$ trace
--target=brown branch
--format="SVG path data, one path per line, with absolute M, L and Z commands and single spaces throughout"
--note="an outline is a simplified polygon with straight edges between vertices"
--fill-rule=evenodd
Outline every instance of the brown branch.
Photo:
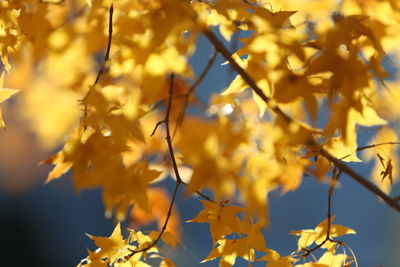
M 242 78 L 253 91 L 255 93 L 263 100 L 276 115 L 284 120 L 288 124 L 296 122 L 293 119 L 281 110 L 269 97 L 265 95 L 261 88 L 259 88 L 252 78 L 232 57 L 230 52 L 210 29 L 206 29 L 202 32 L 212 44 L 218 52 L 220 52 L 225 59 L 230 63 L 232 67 Z M 307 143 L 311 147 L 317 147 L 319 154 L 331 161 L 335 165 L 343 172 L 347 174 L 361 185 L 366 188 L 374 194 L 380 197 L 390 206 L 400 212 L 400 203 L 399 203 L 385 193 L 378 187 L 352 169 L 340 160 L 332 155 L 321 147 L 311 136 Z
M 367 149 L 376 147 L 386 145 L 400 145 L 400 142 L 383 142 L 385 143 L 381 143 L 369 145 L 361 147 L 359 147 L 358 146 L 357 151 L 359 151 Z
M 370 145 L 359 147 L 355 150 L 357 151 L 360 151 L 381 146 L 386 145 L 400 145 L 400 142 L 384 142 L 382 143 L 372 144 Z M 346 155 L 340 158 L 340 160 L 342 160 L 352 155 L 353 154 L 349 154 L 347 155 Z
M 172 141 L 170 133 L 169 124 L 169 120 L 171 108 L 172 106 L 173 92 L 174 74 L 171 74 L 169 90 L 169 97 L 168 102 L 166 115 L 164 121 L 164 122 L 166 129 L 166 134 L 167 134 L 166 138 L 170 155 L 173 166 L 174 172 L 176 177 L 175 177 L 178 184 L 182 184 L 182 180 L 179 173 L 176 161 L 172 144 Z
M 157 122 L 151 134 L 152 137 L 157 130 L 160 125 L 165 124 L 167 137 L 166 138 L 168 146 L 169 152 L 177 182 L 177 183 L 182 184 L 186 186 L 187 185 L 181 178 L 178 169 L 176 161 L 172 144 L 172 141 L 170 133 L 169 124 L 170 111 L 172 106 L 172 101 L 174 97 L 173 95 L 173 91 L 174 75 L 172 74 L 171 76 L 169 90 L 169 95 L 166 114 L 164 120 Z M 199 79 L 189 89 L 186 95 L 190 95 L 195 89 L 207 73 L 216 57 L 216 53 L 213 53 L 213 55 L 210 59 L 205 70 L 203 72 Z M 200 196 L 209 201 L 214 202 L 211 198 L 201 192 L 202 191 L 197 190 L 195 192 Z
M 113 25 L 113 14 L 114 10 L 113 3 L 111 3 L 111 5 L 109 9 L 109 15 L 108 36 L 108 41 L 105 53 L 102 64 L 98 72 L 95 80 L 84 97 L 80 101 L 84 103 L 84 114 L 82 120 L 87 117 L 88 109 L 86 101 L 98 83 L 105 70 L 106 64 L 109 59 L 109 57 L 111 46 L 112 41 Z
M 206 29 L 202 32 L 212 44 L 219 53 L 221 53 L 224 58 L 229 62 L 232 67 L 242 78 L 257 95 L 275 112 L 278 116 L 282 118 L 288 123 L 294 122 L 292 118 L 282 111 L 277 105 L 273 103 L 269 97 L 265 95 L 261 88 L 257 85 L 249 74 L 237 63 L 235 59 L 232 58 L 231 53 L 217 37 L 210 29 Z
M 332 239 L 330 235 L 331 231 L 332 217 L 331 209 L 332 207 L 331 203 L 334 190 L 336 186 L 338 180 L 342 172 L 335 166 L 333 170 L 332 178 L 328 192 L 328 197 L 327 218 L 327 232 L 324 241 L 310 249 L 303 248 L 302 250 L 306 252 L 302 255 L 305 258 L 309 256 L 311 253 L 320 248 L 327 242 L 333 242 L 342 245 L 344 244 L 344 242 Z
M 206 65 L 206 66 L 194 83 L 191 86 L 188 90 L 183 96 L 185 99 L 184 98 L 184 103 L 181 111 L 178 117 L 173 136 L 175 136 L 177 129 L 182 125 L 187 109 L 190 95 L 195 91 L 198 86 L 203 80 L 211 68 L 213 64 L 215 61 L 217 54 L 217 50 L 214 49 L 214 50 Z
M 215 201 L 208 196 L 201 192 L 202 191 L 197 190 L 194 192 L 206 200 L 210 202 L 216 203 L 215 202 Z M 186 186 L 187 186 L 187 182 L 186 184 L 183 180 L 182 183 L 183 184 Z
M 195 91 L 195 90 L 198 86 L 203 80 L 211 68 L 213 64 L 215 61 L 217 54 L 217 50 L 214 49 L 214 50 L 211 56 L 208 61 L 206 66 L 195 82 L 194 82 L 188 90 L 188 92 L 184 95 L 187 96 L 188 96 Z
M 384 201 L 390 206 L 400 212 L 400 203 L 399 203 L 394 199 L 389 196 L 385 193 L 378 187 L 374 184 L 355 171 L 342 161 L 338 159 L 330 154 L 325 150 L 321 148 L 320 147 L 319 152 L 323 157 L 324 157 L 331 161 L 334 164 L 343 172 L 347 174 L 352 178 L 355 180 L 374 194 L 382 198 L 383 202 Z
M 172 73 L 170 78 L 168 103 L 164 120 L 157 122 L 157 123 L 151 135 L 154 135 L 156 131 L 161 124 L 165 124 L 166 134 L 166 139 L 168 146 L 168 148 L 173 167 L 176 178 L 176 183 L 167 214 L 166 218 L 162 227 L 156 239 L 152 241 L 153 242 L 143 248 L 134 250 L 129 248 L 130 253 L 124 257 L 124 261 L 128 261 L 131 257 L 137 253 L 144 252 L 148 250 L 157 245 L 157 244 L 161 238 L 165 231 L 172 213 L 173 206 L 174 204 L 178 189 L 181 184 L 185 184 L 181 179 L 177 165 L 173 148 L 169 125 L 171 106 L 172 108 L 173 92 L 174 78 L 174 74 Z M 198 191 L 197 193 L 206 199 L 212 201 L 210 198 Z
M 130 259 L 133 255 L 137 253 L 144 252 L 155 246 L 161 238 L 165 231 L 172 213 L 172 210 L 179 186 L 183 183 L 178 170 L 173 149 L 172 144 L 169 126 L 170 112 L 172 106 L 174 81 L 174 74 L 172 73 L 170 78 L 169 91 L 169 96 L 168 101 L 167 108 L 164 120 L 157 122 L 156 126 L 152 133 L 152 136 L 156 132 L 157 128 L 162 124 L 164 124 L 166 129 L 166 138 L 171 159 L 176 177 L 176 184 L 171 200 L 165 221 L 161 230 L 156 239 L 151 243 L 147 246 L 143 248 L 134 250 L 129 249 L 131 253 L 125 256 L 124 260 L 126 261 Z
M 126 261 L 130 259 L 134 254 L 147 251 L 153 247 L 158 243 L 165 231 L 172 213 L 173 204 L 174 204 L 178 189 L 181 184 L 185 184 L 181 179 L 177 165 L 173 148 L 169 125 L 171 106 L 172 108 L 173 92 L 174 78 L 174 74 L 172 73 L 170 78 L 169 91 L 169 96 L 168 101 L 167 108 L 164 120 L 157 122 L 157 123 L 151 135 L 154 135 L 157 129 L 161 124 L 165 124 L 166 134 L 166 138 L 169 152 L 173 167 L 176 179 L 176 183 L 167 214 L 167 216 L 160 232 L 155 240 L 147 246 L 143 248 L 134 250 L 129 248 L 130 254 L 126 255 L 124 259 Z M 196 193 L 208 200 L 214 202 L 210 198 L 198 191 Z
M 172 210 L 173 206 L 177 193 L 179 187 L 181 183 L 180 184 L 177 180 L 175 187 L 171 200 L 165 221 L 161 230 L 156 239 L 151 243 L 147 246 L 143 248 L 134 250 L 133 249 L 129 249 L 129 250 L 131 253 L 125 256 L 124 260 L 127 261 L 135 254 L 137 253 L 144 252 L 150 249 L 156 245 L 158 243 L 165 231 L 172 213 Z

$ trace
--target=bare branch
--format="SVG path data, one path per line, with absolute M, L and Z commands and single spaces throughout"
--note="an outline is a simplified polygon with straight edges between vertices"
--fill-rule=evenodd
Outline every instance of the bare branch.
M 242 78 L 257 95 L 273 110 L 276 114 L 287 122 L 287 123 L 294 122 L 292 118 L 285 113 L 277 106 L 273 103 L 269 97 L 265 95 L 261 88 L 257 85 L 249 74 L 237 63 L 235 59 L 232 58 L 231 53 L 224 45 L 216 36 L 211 30 L 206 29 L 202 32 L 212 44 L 218 52 L 220 52 L 225 59 L 229 62 L 232 67 Z
M 177 121 L 174 132 L 174 137 L 175 135 L 177 130 L 181 125 L 183 122 L 186 112 L 188 106 L 189 100 L 190 95 L 195 91 L 198 86 L 203 80 L 211 68 L 213 64 L 215 61 L 217 54 L 217 50 L 214 49 L 214 50 L 211 56 L 208 61 L 206 66 L 202 72 L 196 80 L 191 86 L 188 90 L 183 96 L 185 99 L 184 98 L 184 103 L 181 111 L 177 119 Z
M 344 242 L 332 239 L 330 234 L 331 232 L 332 216 L 331 209 L 332 207 L 331 202 L 334 190 L 336 186 L 338 180 L 342 172 L 335 166 L 333 170 L 332 178 L 328 192 L 328 197 L 327 218 L 327 231 L 325 240 L 319 244 L 310 249 L 303 248 L 305 249 L 302 250 L 306 252 L 301 256 L 306 257 L 308 257 L 311 253 L 320 248 L 327 242 L 332 242 L 337 243 L 342 245 L 345 243 Z
M 210 202 L 216 203 L 215 202 L 215 201 L 208 196 L 201 192 L 202 191 L 197 190 L 196 192 L 195 190 L 196 194 L 197 194 L 206 200 Z M 186 183 L 182 181 L 182 185 L 183 183 L 186 187 L 187 185 Z
M 385 193 L 378 187 L 374 184 L 359 174 L 342 161 L 338 159 L 330 154 L 325 150 L 321 148 L 320 147 L 319 152 L 323 157 L 324 157 L 331 161 L 334 164 L 343 172 L 349 175 L 349 176 L 355 180 L 374 194 L 380 197 L 390 206 L 400 212 L 400 203 L 399 203 L 394 199 L 389 196 Z
M 113 14 L 114 10 L 113 3 L 112 3 L 109 9 L 109 15 L 108 36 L 108 41 L 105 53 L 102 64 L 98 72 L 95 80 L 84 97 L 80 101 L 84 103 L 84 112 L 82 120 L 87 117 L 88 109 L 86 101 L 98 83 L 101 77 L 105 71 L 106 64 L 109 59 L 109 57 L 111 46 L 112 41 L 113 25 Z
M 384 142 L 382 143 L 372 144 L 370 145 L 359 147 L 355 150 L 357 151 L 360 151 L 381 146 L 386 145 L 400 145 L 400 142 Z M 352 155 L 353 154 L 349 154 L 347 155 L 346 155 L 340 158 L 340 160 L 342 160 Z
M 357 149 L 357 151 L 366 150 L 364 149 L 374 148 L 379 146 L 388 145 L 400 145 L 400 142 L 385 142 L 383 143 L 372 144 L 370 145 L 359 147 Z
M 165 221 L 161 230 L 156 239 L 150 244 L 144 248 L 135 250 L 130 249 L 130 251 L 131 253 L 126 256 L 125 256 L 124 260 L 126 261 L 130 259 L 134 254 L 147 251 L 148 250 L 155 246 L 161 238 L 165 231 L 172 213 L 172 210 L 173 206 L 177 193 L 179 187 L 181 183 L 180 184 L 177 180 L 175 187 L 171 200 Z
M 133 255 L 140 252 L 144 252 L 155 246 L 161 238 L 165 231 L 172 213 L 172 210 L 179 186 L 183 183 L 179 173 L 177 166 L 173 149 L 172 144 L 169 126 L 170 112 L 172 105 L 173 94 L 174 78 L 173 72 L 170 76 L 169 93 L 168 103 L 166 112 L 164 120 L 157 123 L 152 133 L 153 136 L 160 124 L 165 124 L 166 132 L 166 138 L 168 145 L 170 156 L 173 166 L 176 177 L 176 184 L 171 200 L 165 221 L 161 230 L 157 237 L 152 243 L 145 247 L 140 249 L 134 250 L 130 250 L 131 253 L 124 257 L 125 262 L 130 259 Z
M 172 105 L 173 96 L 173 92 L 174 74 L 171 74 L 169 90 L 169 96 L 166 114 L 164 121 L 164 122 L 166 129 L 166 134 L 167 134 L 166 138 L 170 155 L 173 166 L 174 171 L 176 178 L 177 183 L 179 184 L 183 183 L 179 173 L 176 161 L 172 144 L 172 141 L 169 126 L 169 122 L 170 112 Z

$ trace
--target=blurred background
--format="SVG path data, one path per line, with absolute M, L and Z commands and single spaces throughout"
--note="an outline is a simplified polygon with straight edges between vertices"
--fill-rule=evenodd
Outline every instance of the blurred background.
M 42 146 L 22 115 L 11 112 L 18 97 L 2 104 L 7 130 L 0 130 L 0 248 L 1 266 L 59 267 L 74 266 L 87 255 L 86 248 L 95 249 L 93 242 L 84 234 L 88 233 L 97 236 L 110 236 L 114 227 L 114 220 L 105 218 L 105 212 L 102 204 L 100 190 L 85 191 L 78 194 L 74 191 L 69 173 L 48 184 L 44 183 L 51 166 L 37 164 L 58 150 L 51 151 Z M 356 230 L 357 234 L 342 238 L 354 252 L 358 261 L 358 266 L 381 266 L 390 267 L 400 266 L 400 215 L 351 179 L 343 175 L 340 180 L 341 184 L 334 192 L 332 213 L 336 216 L 334 223 L 341 224 Z M 305 176 L 300 190 L 282 195 L 278 192 L 271 192 L 270 197 L 270 228 L 265 230 L 265 236 L 268 247 L 277 251 L 282 255 L 287 255 L 296 250 L 297 245 L 295 237 L 289 235 L 289 231 L 313 228 L 326 218 L 328 185 L 319 183 Z M 218 260 L 200 264 L 200 261 L 206 257 L 211 249 L 211 240 L 208 224 L 184 223 L 199 212 L 202 206 L 196 198 L 184 198 L 181 191 L 176 204 L 179 211 L 183 230 L 183 242 L 177 250 L 165 249 L 167 255 L 173 259 L 177 266 L 218 266 Z M 199 96 L 204 102 L 208 101 L 210 95 L 223 89 L 235 77 L 227 66 L 221 66 L 223 60 L 219 57 L 206 78 L 197 91 Z M 197 51 L 191 60 L 197 74 L 201 73 L 212 50 L 205 39 L 200 38 Z M 351 166 L 367 177 L 373 164 L 363 163 L 355 163 Z M 155 186 L 166 187 L 171 192 L 174 186 L 173 179 L 166 179 Z M 361 142 L 366 143 L 369 137 L 368 130 L 361 134 Z M 392 192 L 400 194 L 400 188 L 397 184 Z M 239 260 L 238 266 L 247 266 L 247 262 Z M 263 266 L 261 262 L 253 266 Z

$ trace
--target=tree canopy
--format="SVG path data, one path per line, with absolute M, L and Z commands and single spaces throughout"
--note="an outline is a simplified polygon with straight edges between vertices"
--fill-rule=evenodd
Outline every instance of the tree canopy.
M 400 212 L 400 197 L 391 188 L 399 179 L 399 158 L 400 84 L 396 75 L 388 71 L 389 66 L 396 67 L 400 54 L 400 5 L 397 0 L 257 0 L 40 0 L 0 1 L 0 51 L 1 55 L 0 102 L 10 99 L 45 147 L 59 150 L 41 162 L 54 165 L 45 183 L 58 179 L 71 170 L 75 191 L 101 188 L 106 215 L 120 222 L 128 218 L 138 226 L 157 221 L 158 228 L 153 231 L 141 231 L 138 227 L 125 231 L 118 223 L 110 237 L 87 235 L 98 246 L 78 266 L 150 266 L 149 259 L 156 258 L 161 267 L 174 266 L 173 260 L 164 255 L 159 245 L 163 243 L 176 248 L 181 243 L 180 219 L 174 207 L 178 189 L 183 187 L 185 196 L 198 198 L 204 208 L 187 223 L 208 223 L 213 247 L 203 262 L 217 259 L 219 266 L 233 266 L 239 257 L 251 264 L 261 262 L 268 267 L 357 266 L 356 256 L 340 236 L 357 233 L 354 229 L 334 223 L 331 199 L 342 176 L 355 180 L 360 186 L 354 190 L 368 190 L 395 212 Z M 297 250 L 289 255 L 282 255 L 266 245 L 262 230 L 269 225 L 268 196 L 271 192 L 287 193 L 298 189 L 304 179 L 313 179 L 315 183 L 328 184 L 326 216 L 314 229 L 293 230 L 290 234 L 298 237 Z M 218 55 L 225 59 L 224 67 L 235 74 L 226 88 L 210 88 L 215 92 L 205 104 L 199 96 L 198 86 L 205 80 Z M 196 74 L 189 60 L 196 50 L 200 36 L 206 38 L 213 48 L 200 73 Z M 171 176 L 176 185 L 171 197 L 156 183 Z M 374 161 L 374 169 L 366 178 L 357 171 L 370 161 Z M 373 133 L 369 142 L 360 141 L 360 132 L 365 129 Z M 0 116 L 0 127 L 7 125 Z

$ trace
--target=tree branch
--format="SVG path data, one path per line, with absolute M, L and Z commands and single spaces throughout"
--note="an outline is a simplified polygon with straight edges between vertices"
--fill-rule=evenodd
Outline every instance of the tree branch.
M 106 64 L 109 59 L 109 57 L 111 46 L 112 41 L 113 25 L 113 14 L 114 10 L 113 3 L 111 3 L 111 5 L 109 9 L 109 15 L 108 36 L 108 41 L 104 57 L 102 63 L 102 64 L 98 72 L 95 80 L 84 97 L 80 101 L 84 103 L 84 112 L 82 120 L 87 117 L 88 109 L 86 101 L 98 83 L 101 77 L 105 71 Z
M 383 142 L 385 143 L 381 143 L 373 144 L 369 145 L 360 147 L 357 148 L 357 151 L 359 151 L 367 149 L 376 147 L 386 145 L 400 145 L 400 142 Z
M 381 146 L 386 145 L 400 145 L 400 142 L 384 142 L 382 143 L 372 144 L 370 145 L 359 147 L 356 149 L 357 152 L 360 151 Z M 340 158 L 340 160 L 342 160 L 352 155 L 353 154 L 349 154 L 347 155 L 346 155 Z
M 166 129 L 166 138 L 171 159 L 176 177 L 176 183 L 174 191 L 171 200 L 165 221 L 161 230 L 157 237 L 152 243 L 145 247 L 140 249 L 134 250 L 130 249 L 131 253 L 124 257 L 125 262 L 130 259 L 133 255 L 140 252 L 144 252 L 155 246 L 161 238 L 166 229 L 167 226 L 172 213 L 172 210 L 179 186 L 183 183 L 178 170 L 176 161 L 173 149 L 172 143 L 169 126 L 170 113 L 172 105 L 173 96 L 174 78 L 173 72 L 170 76 L 169 93 L 167 108 L 164 120 L 157 122 L 156 126 L 152 133 L 152 136 L 156 132 L 157 128 L 162 124 L 164 124 Z
M 202 32 L 215 48 L 231 65 L 234 70 L 238 73 L 247 84 L 269 107 L 273 112 L 287 123 L 296 123 L 293 119 L 281 110 L 269 97 L 265 95 L 261 88 L 259 88 L 252 78 L 232 57 L 230 52 L 210 29 L 206 29 Z M 382 191 L 382 190 L 341 161 L 322 148 L 314 139 L 310 137 L 306 144 L 312 147 L 317 147 L 320 154 L 329 160 L 343 172 L 347 174 L 361 185 L 366 188 L 374 194 L 380 197 L 390 206 L 400 212 L 400 203 L 399 203 Z
M 158 122 L 157 123 L 151 135 L 153 135 L 161 124 L 165 124 L 166 134 L 166 139 L 168 146 L 168 148 L 173 167 L 176 178 L 176 183 L 167 214 L 165 221 L 162 228 L 161 228 L 160 232 L 155 240 L 147 246 L 143 248 L 134 250 L 130 249 L 130 254 L 126 255 L 124 259 L 127 262 L 131 257 L 137 253 L 144 252 L 154 247 L 158 243 L 165 231 L 172 213 L 172 210 L 179 187 L 182 184 L 187 185 L 181 179 L 177 165 L 173 148 L 172 143 L 169 124 L 170 118 L 170 113 L 172 105 L 173 98 L 174 76 L 173 72 L 170 76 L 169 95 L 166 112 L 165 116 L 163 120 Z M 209 197 L 205 195 L 198 191 L 197 190 L 197 194 L 210 201 L 213 202 Z
M 302 250 L 306 252 L 302 255 L 305 258 L 309 256 L 311 253 L 320 248 L 328 241 L 342 245 L 344 244 L 344 242 L 332 239 L 331 236 L 332 212 L 331 214 L 332 203 L 331 205 L 333 193 L 336 186 L 338 180 L 342 172 L 335 166 L 333 170 L 332 178 L 330 186 L 328 192 L 328 197 L 327 218 L 327 232 L 324 241 L 310 249 L 303 248 Z
M 213 64 L 215 61 L 217 54 L 217 50 L 214 49 L 214 50 L 206 65 L 206 66 L 202 72 L 196 80 L 191 86 L 188 90 L 183 96 L 185 99 L 184 98 L 184 103 L 181 111 L 177 119 L 177 121 L 174 132 L 174 137 L 176 133 L 176 132 L 179 127 L 183 122 L 186 112 L 188 106 L 189 100 L 190 95 L 195 91 L 198 86 L 203 80 L 211 68 Z
M 389 196 L 385 193 L 378 187 L 374 184 L 355 171 L 342 161 L 338 159 L 330 154 L 325 150 L 323 148 L 319 148 L 319 153 L 324 157 L 331 161 L 334 164 L 343 172 L 347 174 L 352 178 L 355 180 L 374 194 L 382 198 L 382 200 L 386 202 L 388 205 L 400 212 L 400 203 L 399 203 L 394 199 Z

